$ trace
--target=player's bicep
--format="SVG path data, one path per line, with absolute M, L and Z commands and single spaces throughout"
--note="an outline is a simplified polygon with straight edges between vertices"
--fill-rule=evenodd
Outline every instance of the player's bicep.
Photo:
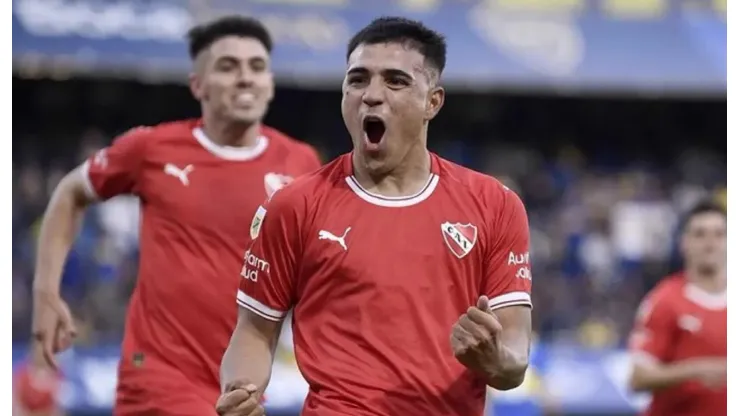
M 240 306 L 265 319 L 278 322 L 282 320 L 293 305 L 295 273 L 298 254 L 298 223 L 294 205 L 288 201 L 284 201 L 283 192 L 278 192 L 266 207 L 259 207 L 251 224 L 252 233 L 255 238 L 250 248 L 245 252 L 237 301 Z
M 484 294 L 489 297 L 489 306 L 492 310 L 519 305 L 531 307 L 531 290 L 532 280 L 529 250 L 530 240 L 528 220 L 525 209 L 520 199 L 513 192 L 506 190 L 502 213 L 497 223 L 489 227 L 488 245 L 488 253 L 484 267 Z
M 282 321 L 277 321 L 269 319 L 265 319 L 262 315 L 258 314 L 247 308 L 239 308 L 238 319 L 234 337 L 249 337 L 253 339 L 258 339 L 264 342 L 274 350 L 281 332 L 282 326 Z
M 523 360 L 528 360 L 531 342 L 532 323 L 531 318 L 531 307 L 523 305 L 510 306 L 499 308 L 493 312 L 502 326 L 502 340 L 505 345 L 520 355 Z
M 145 143 L 151 133 L 151 128 L 142 127 L 133 129 L 117 138 L 109 147 L 100 150 L 83 163 L 80 170 L 85 182 L 85 188 L 87 195 L 90 199 L 106 199 L 123 194 L 137 194 L 139 189 L 139 177 L 144 158 L 144 151 Z
M 96 201 L 97 198 L 94 192 L 90 187 L 86 164 L 82 164 L 65 175 L 59 183 L 54 191 L 50 205 L 54 205 L 54 201 L 61 199 L 69 201 L 76 206 L 80 207 L 84 207 Z

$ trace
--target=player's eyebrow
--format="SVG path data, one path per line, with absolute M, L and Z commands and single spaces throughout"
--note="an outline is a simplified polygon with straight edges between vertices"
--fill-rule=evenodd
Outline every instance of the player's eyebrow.
M 238 63 L 240 61 L 239 57 L 232 55 L 223 55 L 216 58 L 216 63 L 227 61 Z M 267 58 L 260 56 L 252 56 L 247 59 L 248 62 L 252 64 L 257 63 L 267 63 Z
M 400 69 L 392 68 L 387 68 L 380 71 L 384 77 L 404 77 L 410 79 L 415 79 L 414 75 Z M 347 71 L 346 75 L 366 75 L 370 73 L 368 69 L 364 67 L 353 67 Z
M 382 71 L 383 75 L 387 77 L 402 77 L 410 79 L 414 80 L 412 79 L 416 78 L 412 74 L 405 71 L 398 69 L 390 68 Z
M 369 70 L 363 67 L 351 67 L 346 73 L 346 75 L 365 75 L 369 73 Z

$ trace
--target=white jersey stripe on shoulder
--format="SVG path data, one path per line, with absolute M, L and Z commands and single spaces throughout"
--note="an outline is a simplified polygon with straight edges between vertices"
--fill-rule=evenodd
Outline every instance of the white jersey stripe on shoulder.
M 237 303 L 241 306 L 251 310 L 266 319 L 274 321 L 280 321 L 286 316 L 286 312 L 277 310 L 269 307 L 268 306 L 249 296 L 239 289 L 237 296 Z
M 90 162 L 91 161 L 87 160 L 82 164 L 81 168 L 83 183 L 85 188 L 85 192 L 88 197 L 92 199 L 96 200 L 100 199 L 99 195 L 96 192 L 91 180 L 90 175 Z

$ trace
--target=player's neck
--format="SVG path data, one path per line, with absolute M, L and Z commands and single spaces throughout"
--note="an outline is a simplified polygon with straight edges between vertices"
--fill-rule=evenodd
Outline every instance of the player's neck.
M 402 161 L 390 171 L 374 172 L 364 160 L 359 152 L 353 152 L 353 161 L 354 177 L 364 189 L 372 193 L 388 197 L 402 197 L 416 194 L 424 188 L 428 182 L 431 172 L 431 157 L 425 146 L 420 146 L 410 149 Z
M 256 145 L 260 134 L 261 124 L 257 122 L 249 124 L 243 123 L 234 123 L 212 120 L 204 117 L 203 129 L 209 139 L 215 143 L 222 146 L 239 147 L 251 147 Z
M 709 293 L 719 293 L 726 290 L 726 270 L 721 270 L 711 273 L 703 273 L 697 270 L 687 270 L 687 279 L 694 285 Z

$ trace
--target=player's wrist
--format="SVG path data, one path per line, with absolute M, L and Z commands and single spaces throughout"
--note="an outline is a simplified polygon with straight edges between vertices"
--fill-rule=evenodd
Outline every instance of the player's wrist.
M 52 284 L 47 283 L 43 282 L 37 282 L 41 279 L 36 279 L 38 280 L 34 282 L 32 290 L 33 296 L 37 298 L 50 299 L 58 299 L 62 296 L 60 296 L 59 288 Z
M 517 387 L 523 382 L 526 371 L 528 367 L 528 361 L 527 357 L 521 357 L 505 346 L 502 346 L 496 355 L 491 355 L 487 362 L 482 363 L 482 368 L 478 371 L 483 373 L 486 379 L 488 385 L 498 390 L 508 390 Z

